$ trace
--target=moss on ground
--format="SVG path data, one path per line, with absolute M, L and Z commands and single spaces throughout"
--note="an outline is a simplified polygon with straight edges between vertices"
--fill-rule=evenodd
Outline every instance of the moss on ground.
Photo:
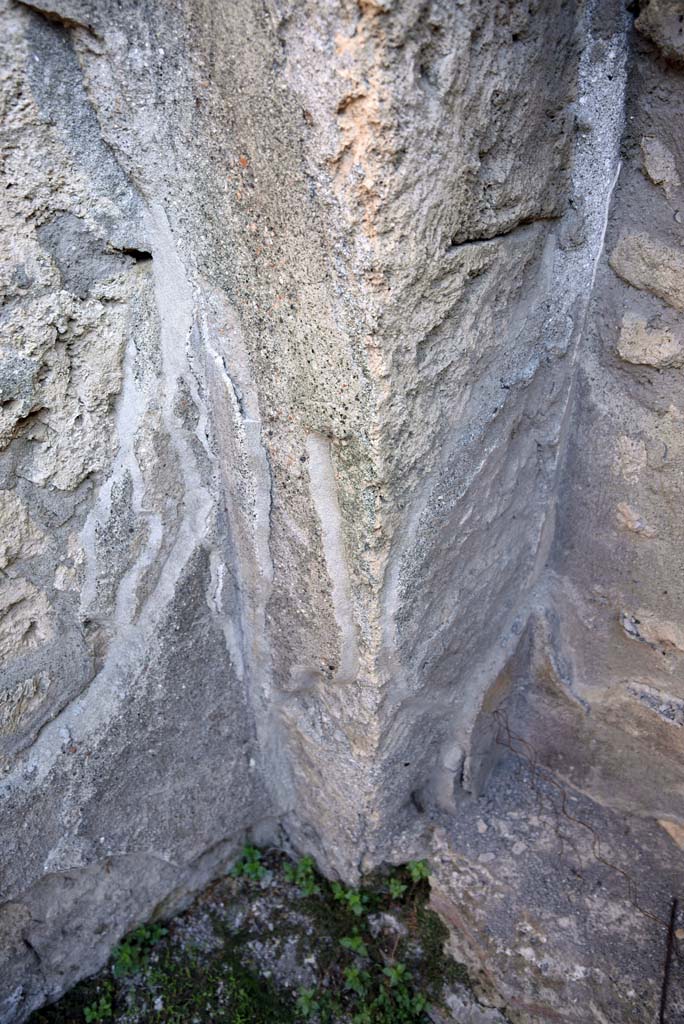
M 443 954 L 447 928 L 428 907 L 427 869 L 422 862 L 412 862 L 385 875 L 378 875 L 357 891 L 319 877 L 308 857 L 295 864 L 281 854 L 247 847 L 230 876 L 208 889 L 187 912 L 163 924 L 151 923 L 128 935 L 114 951 L 108 965 L 98 975 L 80 983 L 60 1001 L 33 1014 L 29 1024 L 216 1024 L 294 1024 L 305 1021 L 357 1024 L 422 1024 L 430 1005 L 440 1006 L 444 987 L 468 983 L 465 969 Z

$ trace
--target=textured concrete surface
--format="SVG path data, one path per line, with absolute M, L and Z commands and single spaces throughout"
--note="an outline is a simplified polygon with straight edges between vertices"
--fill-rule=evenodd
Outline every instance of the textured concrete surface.
M 562 911 L 575 925 L 545 930 L 546 960 L 513 965 L 491 933 L 509 934 L 537 901 L 535 858 L 517 858 L 504 895 L 463 912 L 464 890 L 450 881 L 450 858 L 464 858 L 513 733 L 560 784 L 575 790 L 614 835 L 620 815 L 637 823 L 621 855 L 672 895 L 683 830 L 680 546 L 682 309 L 680 40 L 675 2 L 642 3 L 636 26 L 621 2 L 359 2 L 159 0 L 3 0 L 1 278 L 4 295 L 0 344 L 0 822 L 0 1018 L 15 1021 L 98 965 L 121 933 L 156 909 L 174 907 L 225 865 L 248 833 L 314 853 L 325 870 L 354 882 L 364 870 L 433 850 L 440 906 L 501 1003 L 521 1020 L 654 1020 L 656 928 L 636 914 L 622 930 L 577 930 L 582 901 Z M 577 952 L 568 935 L 604 966 L 563 988 L 563 967 Z M 538 839 L 549 888 L 563 885 L 568 865 L 554 856 L 541 825 Z M 505 818 L 527 801 L 525 780 L 504 773 Z M 657 863 L 643 852 L 652 841 L 665 852 Z M 561 1014 L 584 999 L 586 1018 Z

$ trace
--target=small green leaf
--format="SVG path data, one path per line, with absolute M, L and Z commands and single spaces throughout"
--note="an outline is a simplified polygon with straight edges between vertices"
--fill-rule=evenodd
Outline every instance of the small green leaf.
M 344 969 L 345 986 L 362 997 L 366 994 L 370 980 L 370 976 L 367 971 L 363 971 L 356 967 L 348 967 Z
M 390 877 L 389 882 L 389 892 L 392 899 L 399 900 L 404 895 L 407 890 L 408 886 L 397 878 L 393 877 Z
M 340 945 L 345 948 L 361 956 L 366 957 L 368 956 L 368 948 L 360 935 L 356 935 L 349 937 L 345 937 L 340 940 Z
M 309 1018 L 316 1014 L 320 1008 L 320 1004 L 315 997 L 315 988 L 306 989 L 301 988 L 296 1003 L 296 1007 L 299 1013 L 305 1018 Z
M 416 883 L 429 877 L 429 866 L 425 860 L 420 860 L 418 861 L 409 861 L 407 865 L 410 876 L 413 882 Z

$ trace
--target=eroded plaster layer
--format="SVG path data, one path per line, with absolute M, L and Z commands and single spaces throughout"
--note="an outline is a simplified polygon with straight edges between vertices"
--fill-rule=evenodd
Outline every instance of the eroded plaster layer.
M 551 895 L 527 935 L 517 925 L 543 899 L 531 873 L 562 887 L 574 863 L 556 852 L 552 812 L 533 820 L 529 783 L 578 787 L 588 820 L 611 836 L 611 861 L 656 871 L 644 849 L 650 821 L 670 855 L 681 829 L 678 665 L 684 645 L 672 552 L 677 550 L 677 375 L 681 369 L 677 146 L 678 68 L 662 0 L 643 6 L 638 43 L 622 3 L 414 0 L 387 2 L 80 0 L 4 2 L 3 17 L 3 330 L 0 355 L 0 732 L 3 845 L 0 886 L 0 1015 L 14 1022 L 100 964 L 119 935 L 149 914 L 171 909 L 225 866 L 248 833 L 314 853 L 324 871 L 355 882 L 363 871 L 431 852 L 440 911 L 454 926 L 453 943 L 481 973 L 483 990 L 523 1021 L 570 1019 L 574 999 L 604 1021 L 611 990 L 637 985 L 653 962 L 656 934 L 612 896 L 596 903 L 593 921 L 620 905 L 621 927 L 594 928 L 593 973 L 581 955 L 583 887 L 554 934 Z M 675 882 L 666 855 L 649 897 L 656 920 Z M 655 993 L 652 983 L 619 1004 L 646 1022 Z M 619 846 L 620 815 L 635 816 L 634 840 Z M 514 768 L 533 748 L 544 778 Z M 621 931 L 620 968 L 612 981 L 606 958 Z M 492 856 L 501 867 L 502 889 L 490 885 Z M 562 965 L 573 960 L 575 975 L 562 989 Z M 625 582 L 633 566 L 649 585 Z

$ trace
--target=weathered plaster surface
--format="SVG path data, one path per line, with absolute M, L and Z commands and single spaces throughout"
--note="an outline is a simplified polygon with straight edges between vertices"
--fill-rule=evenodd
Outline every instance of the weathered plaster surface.
M 98 965 L 121 933 L 149 914 L 174 907 L 227 863 L 248 832 L 314 853 L 325 870 L 351 880 L 384 862 L 432 853 L 438 907 L 454 928 L 454 944 L 481 973 L 482 988 L 520 1021 L 652 1020 L 660 920 L 676 887 L 682 808 L 681 580 L 678 575 L 682 336 L 678 47 L 665 0 L 643 4 L 635 35 L 623 4 L 615 2 L 356 2 L 159 0 L 3 2 L 1 332 L 0 345 L 0 776 L 3 847 L 0 862 L 0 1018 L 15 1021 Z M 554 781 L 570 789 L 619 862 L 648 882 L 649 918 L 611 887 L 595 893 L 602 872 L 588 837 L 559 841 L 551 810 L 535 814 L 530 793 Z M 575 846 L 594 864 L 570 891 Z

